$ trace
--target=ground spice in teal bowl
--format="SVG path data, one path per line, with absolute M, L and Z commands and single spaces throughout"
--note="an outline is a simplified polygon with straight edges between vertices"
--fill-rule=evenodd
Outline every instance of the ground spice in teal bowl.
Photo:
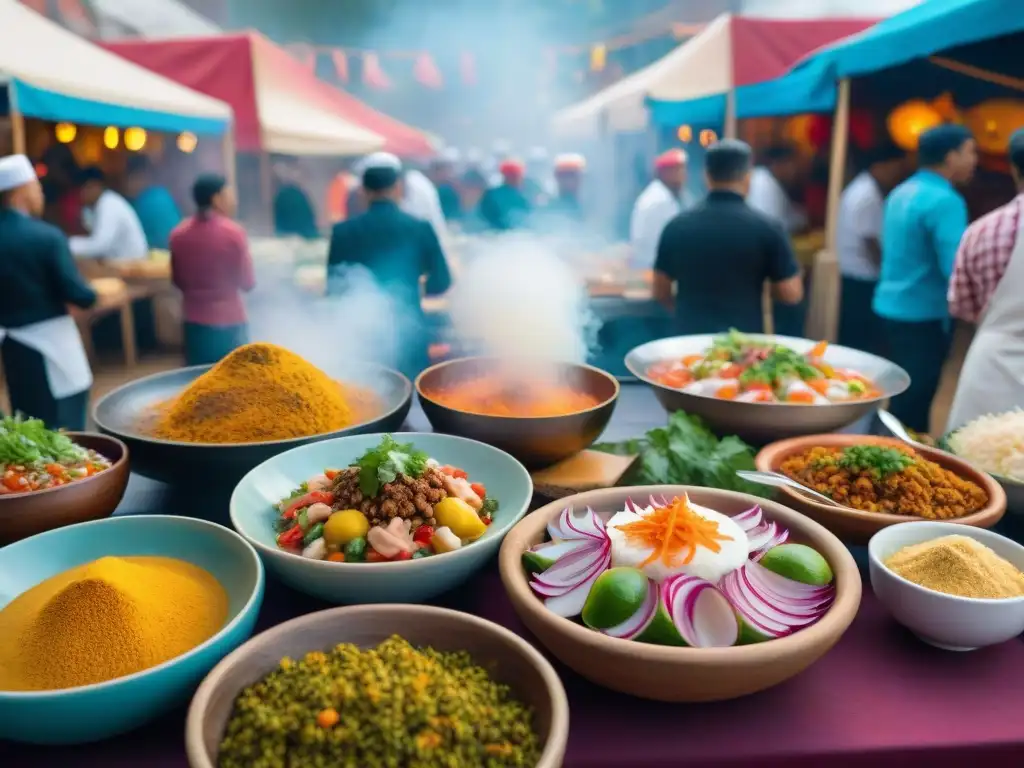
M 530 709 L 515 699 L 508 687 L 497 683 L 464 652 L 446 653 L 427 648 L 418 649 L 396 635 L 370 650 L 344 643 L 326 652 L 310 652 L 302 660 L 283 659 L 277 669 L 239 694 L 219 750 L 218 767 L 224 768 L 535 768 L 541 752 Z

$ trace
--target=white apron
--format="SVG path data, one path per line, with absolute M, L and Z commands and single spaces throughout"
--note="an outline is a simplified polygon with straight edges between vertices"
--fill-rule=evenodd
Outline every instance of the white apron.
M 0 344 L 8 334 L 12 339 L 39 353 L 44 359 L 49 388 L 53 398 L 58 400 L 78 394 L 89 389 L 93 383 L 93 379 L 88 359 L 77 325 L 71 316 L 65 315 L 14 329 L 0 328 Z M 6 371 L 8 378 L 17 374 L 13 371 Z
M 957 429 L 983 415 L 1000 413 L 1024 406 L 1024 222 L 1023 220 L 1007 268 L 989 303 L 963 365 L 946 432 Z

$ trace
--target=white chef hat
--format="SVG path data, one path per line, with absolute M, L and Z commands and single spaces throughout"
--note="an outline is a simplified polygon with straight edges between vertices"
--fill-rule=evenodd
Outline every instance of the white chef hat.
M 23 153 L 0 158 L 0 192 L 5 192 L 19 188 L 37 179 L 37 175 L 30 160 Z
M 357 175 L 361 175 L 368 170 L 392 170 L 400 174 L 403 168 L 401 161 L 396 155 L 385 152 L 376 152 L 361 159 L 356 165 L 354 169 Z

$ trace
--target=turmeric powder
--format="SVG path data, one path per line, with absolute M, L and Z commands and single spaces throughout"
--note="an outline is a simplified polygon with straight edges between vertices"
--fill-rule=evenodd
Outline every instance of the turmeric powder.
M 290 439 L 320 434 L 342 429 L 355 422 L 356 414 L 341 385 L 322 371 L 286 349 L 263 342 L 244 346 L 234 351 L 197 379 L 174 400 L 164 406 L 152 431 L 159 438 L 188 443 L 247 443 Z
M 59 574 L 25 592 L 0 611 L 0 691 L 39 691 L 63 689 L 99 683 L 143 671 L 186 653 L 215 635 L 224 625 L 228 611 L 228 597 L 221 585 L 206 570 L 185 561 L 160 557 L 106 557 Z

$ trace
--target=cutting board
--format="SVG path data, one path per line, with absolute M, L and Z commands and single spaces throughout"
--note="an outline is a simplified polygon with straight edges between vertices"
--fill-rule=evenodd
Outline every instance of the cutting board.
M 620 456 L 592 450 L 585 450 L 551 467 L 533 472 L 532 476 L 536 493 L 547 498 L 556 499 L 586 491 L 615 486 L 636 460 L 637 456 Z

